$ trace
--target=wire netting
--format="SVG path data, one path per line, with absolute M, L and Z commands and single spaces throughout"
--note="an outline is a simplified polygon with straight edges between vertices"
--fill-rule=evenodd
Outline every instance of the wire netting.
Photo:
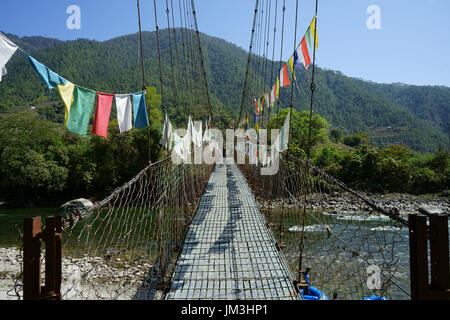
M 307 161 L 300 160 L 288 154 L 282 154 L 278 172 L 273 176 L 260 175 L 260 167 L 253 165 L 241 165 L 240 167 L 260 204 L 280 249 L 289 263 L 289 267 L 300 283 L 302 274 L 308 267 L 311 284 L 325 293 L 329 299 L 363 299 L 373 294 L 391 299 L 409 299 L 409 252 L 407 223 L 395 211 L 387 211 L 373 203 L 362 194 L 354 191 Z
M 200 198 L 208 180 L 212 167 L 207 165 L 174 165 L 169 157 L 144 169 L 134 178 L 86 213 L 82 214 L 75 213 L 64 219 L 65 227 L 63 241 L 63 280 L 61 292 L 64 299 L 161 299 L 168 288 L 168 283 L 188 226 L 195 213 Z

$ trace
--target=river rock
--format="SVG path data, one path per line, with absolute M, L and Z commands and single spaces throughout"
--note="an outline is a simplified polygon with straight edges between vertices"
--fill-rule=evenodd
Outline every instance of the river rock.
M 92 208 L 93 207 L 93 203 L 92 202 L 88 200 L 83 198 L 79 198 L 79 199 L 72 200 L 62 205 L 60 208 L 64 210 L 70 210 L 68 211 L 79 210 L 86 211 Z
M 426 206 L 422 205 L 424 206 L 419 206 L 419 211 L 424 211 L 428 213 L 429 214 L 440 215 L 444 214 L 448 214 L 447 208 L 442 207 L 438 207 Z

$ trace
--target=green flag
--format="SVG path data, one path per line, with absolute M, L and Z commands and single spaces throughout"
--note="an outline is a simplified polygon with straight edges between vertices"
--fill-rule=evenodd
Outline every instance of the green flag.
M 305 35 L 306 36 L 306 40 L 308 41 L 309 48 L 313 47 L 312 46 L 311 43 L 311 27 L 308 27 L 308 28 Z
M 95 102 L 96 96 L 96 92 L 83 88 L 76 86 L 74 92 L 73 98 L 73 102 L 70 108 L 70 112 L 68 118 L 67 129 L 72 132 L 81 135 L 86 135 L 89 122 L 90 118 Z

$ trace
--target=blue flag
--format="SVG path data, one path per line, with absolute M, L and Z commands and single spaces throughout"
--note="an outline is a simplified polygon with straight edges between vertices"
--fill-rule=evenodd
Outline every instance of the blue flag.
M 142 93 L 133 94 L 133 100 L 132 98 L 133 103 L 134 123 L 134 127 L 139 129 L 148 126 L 149 124 L 147 113 L 145 96 L 145 92 L 140 92 Z
M 28 58 L 33 67 L 40 77 L 42 81 L 46 84 L 48 88 L 52 89 L 56 87 L 58 85 L 65 85 L 67 82 L 67 80 L 63 78 L 54 72 L 44 65 L 39 62 L 31 56 L 27 55 Z

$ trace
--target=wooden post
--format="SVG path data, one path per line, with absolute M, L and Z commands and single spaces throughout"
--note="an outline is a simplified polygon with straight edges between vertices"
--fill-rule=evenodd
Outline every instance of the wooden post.
M 23 290 L 24 300 L 28 300 L 35 299 L 41 295 L 41 278 L 40 274 L 41 270 L 40 255 L 40 242 L 39 235 L 41 231 L 41 217 L 34 217 L 30 218 L 24 218 L 23 253 Z
M 443 299 L 450 300 L 449 250 L 448 239 L 448 216 L 429 216 L 430 222 L 429 228 L 427 228 L 427 216 L 409 215 L 410 262 L 411 296 L 411 300 Z M 430 243 L 430 266 L 431 282 L 429 278 L 428 251 L 428 239 Z
M 62 298 L 60 293 L 62 276 L 61 269 L 62 271 L 62 217 L 47 217 L 44 231 L 42 231 L 42 217 L 24 218 L 24 236 L 23 240 L 24 246 L 24 273 L 23 277 L 24 289 L 24 300 L 31 300 L 39 299 L 48 300 L 57 300 Z M 40 256 L 41 240 L 45 242 L 45 246 L 46 250 L 45 255 L 46 266 L 45 271 L 45 286 L 41 286 L 41 267 Z

